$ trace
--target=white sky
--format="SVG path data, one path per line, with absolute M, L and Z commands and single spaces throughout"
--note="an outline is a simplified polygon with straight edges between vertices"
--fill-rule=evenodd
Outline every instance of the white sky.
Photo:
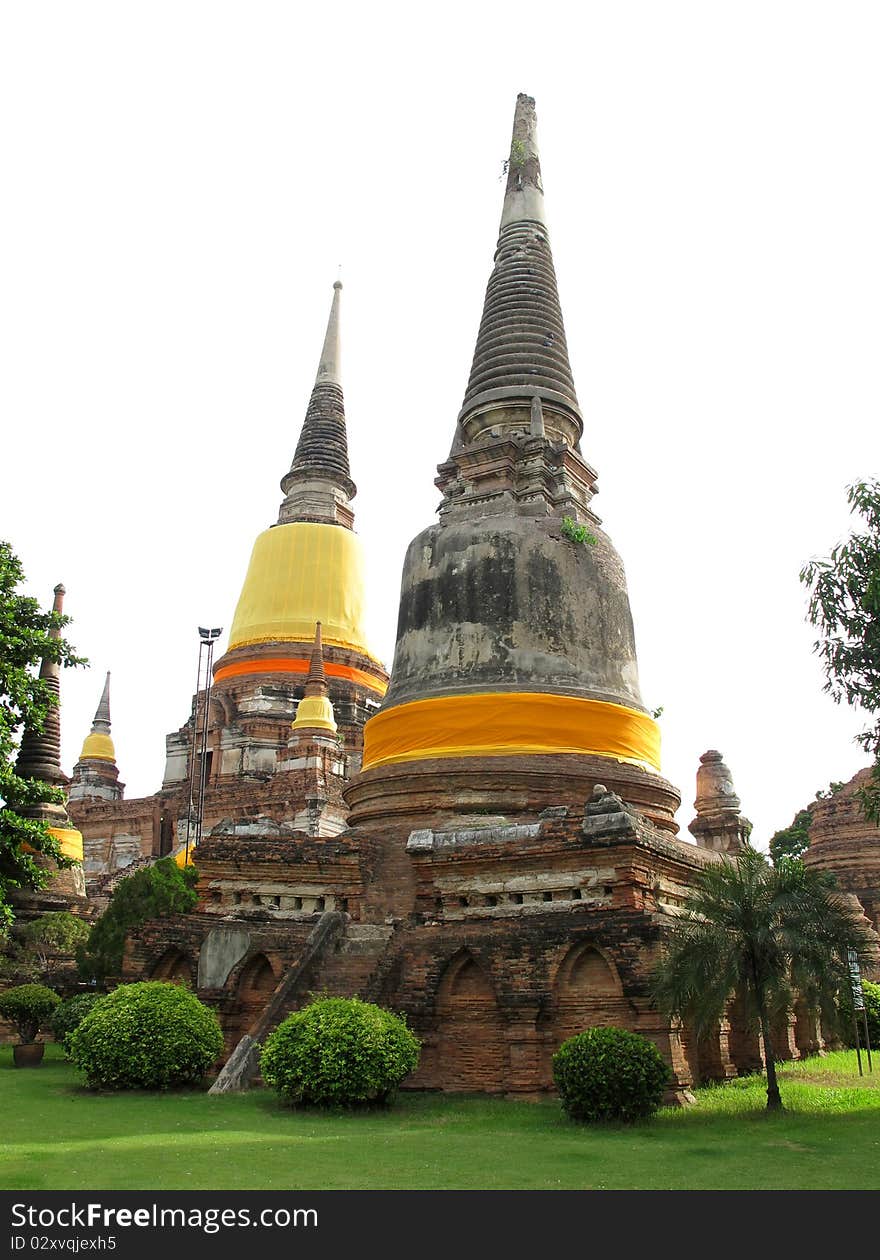
M 723 750 L 760 844 L 833 778 L 848 779 L 866 760 L 851 738 L 865 721 L 824 696 L 798 569 L 847 534 L 846 484 L 879 473 L 880 217 L 880 8 L 874 3 L 495 3 L 456 5 L 47 1 L 0 9 L 0 310 L 3 495 L 0 528 L 24 562 L 29 591 L 48 604 L 55 582 L 66 583 L 71 638 L 93 667 L 63 675 L 64 763 L 70 772 L 110 668 L 116 757 L 130 797 L 158 789 L 164 766 L 164 736 L 188 717 L 200 622 L 229 626 L 254 537 L 274 520 L 318 360 L 333 280 L 343 265 L 345 389 L 358 528 L 372 560 L 370 589 L 375 647 L 391 664 L 402 558 L 409 539 L 434 519 L 434 466 L 446 456 L 466 382 L 497 232 L 515 93 L 535 95 L 549 225 L 575 379 L 586 422 L 582 451 L 601 474 L 596 508 L 626 564 L 646 705 L 663 705 L 664 773 L 683 790 L 682 827 L 691 819 L 697 757 L 710 746 Z

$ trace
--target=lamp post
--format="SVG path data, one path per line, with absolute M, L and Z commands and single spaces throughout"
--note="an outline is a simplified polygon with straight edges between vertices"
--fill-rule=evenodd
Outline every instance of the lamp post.
M 201 838 L 207 770 L 207 749 L 209 710 L 212 682 L 212 662 L 215 643 L 223 631 L 221 627 L 208 628 L 200 626 L 195 707 L 190 765 L 189 802 L 185 848 L 185 863 L 189 862 L 190 847 L 196 848 Z M 203 661 L 204 665 L 204 699 L 201 715 L 201 726 L 199 730 L 198 698 L 203 676 Z M 196 742 L 200 745 L 198 786 L 198 795 L 195 797 L 196 772 Z

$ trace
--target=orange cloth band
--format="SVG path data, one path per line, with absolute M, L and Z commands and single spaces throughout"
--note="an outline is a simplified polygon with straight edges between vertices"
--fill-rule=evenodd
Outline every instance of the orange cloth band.
M 309 660 L 302 658 L 265 658 L 260 660 L 236 662 L 223 666 L 214 673 L 214 683 L 226 678 L 263 673 L 293 673 L 307 675 L 310 667 Z M 343 678 L 371 689 L 380 695 L 384 695 L 387 689 L 387 684 L 360 669 L 324 660 L 324 671 L 328 676 Z
M 622 705 L 549 693 L 507 692 L 457 695 L 411 702 L 378 713 L 365 724 L 363 769 L 405 761 L 440 758 L 537 754 L 585 754 L 601 756 L 660 770 L 660 734 L 656 723 L 646 714 Z

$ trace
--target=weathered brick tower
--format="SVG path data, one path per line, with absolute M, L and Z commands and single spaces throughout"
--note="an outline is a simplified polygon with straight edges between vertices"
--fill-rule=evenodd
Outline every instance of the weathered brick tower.
M 17 917 L 23 920 L 43 910 L 66 909 L 85 898 L 85 887 L 83 867 L 83 836 L 71 821 L 66 806 L 61 803 L 47 802 L 19 809 L 23 817 L 37 819 L 47 824 L 50 832 L 59 843 L 63 855 L 77 864 L 64 869 L 58 869 L 53 861 L 50 865 L 56 872 L 48 886 L 37 892 L 17 892 L 14 897 Z M 16 771 L 19 776 L 39 780 L 57 788 L 66 789 L 69 781 L 62 769 L 60 757 L 61 736 L 60 725 L 60 666 L 44 656 L 38 676 L 55 698 L 56 704 L 48 710 L 41 730 L 24 727 L 16 763 Z M 54 588 L 53 611 L 62 614 L 65 589 L 61 583 Z M 50 630 L 50 637 L 60 638 L 60 630 Z
M 659 732 L 640 697 L 633 628 L 622 564 L 591 506 L 597 476 L 580 451 L 583 422 L 572 377 L 546 222 L 533 100 L 522 94 L 517 101 L 500 232 L 472 366 L 449 457 L 439 468 L 436 483 L 443 495 L 439 521 L 413 540 L 405 558 L 392 680 L 379 713 L 367 726 L 363 773 L 348 790 L 352 826 L 399 814 L 415 823 L 485 816 L 533 820 L 545 805 L 583 804 L 597 781 L 620 793 L 658 826 L 673 833 L 680 794 L 659 775 Z

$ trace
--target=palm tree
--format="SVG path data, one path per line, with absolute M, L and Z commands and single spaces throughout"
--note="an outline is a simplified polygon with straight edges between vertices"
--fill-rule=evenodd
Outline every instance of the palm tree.
M 771 1017 L 789 1008 L 795 991 L 814 1009 L 829 1011 L 838 992 L 849 984 L 845 953 L 850 947 L 863 957 L 873 954 L 877 939 L 848 901 L 835 891 L 834 876 L 806 868 L 798 860 L 784 859 L 774 868 L 759 851 L 748 846 L 732 860 L 724 858 L 704 868 L 672 931 L 663 957 L 654 974 L 654 1000 L 666 1013 L 688 1020 L 699 1037 L 721 1018 L 731 997 L 741 993 L 749 1014 L 758 1021 L 763 1038 L 768 1111 L 782 1110 L 771 1033 Z

